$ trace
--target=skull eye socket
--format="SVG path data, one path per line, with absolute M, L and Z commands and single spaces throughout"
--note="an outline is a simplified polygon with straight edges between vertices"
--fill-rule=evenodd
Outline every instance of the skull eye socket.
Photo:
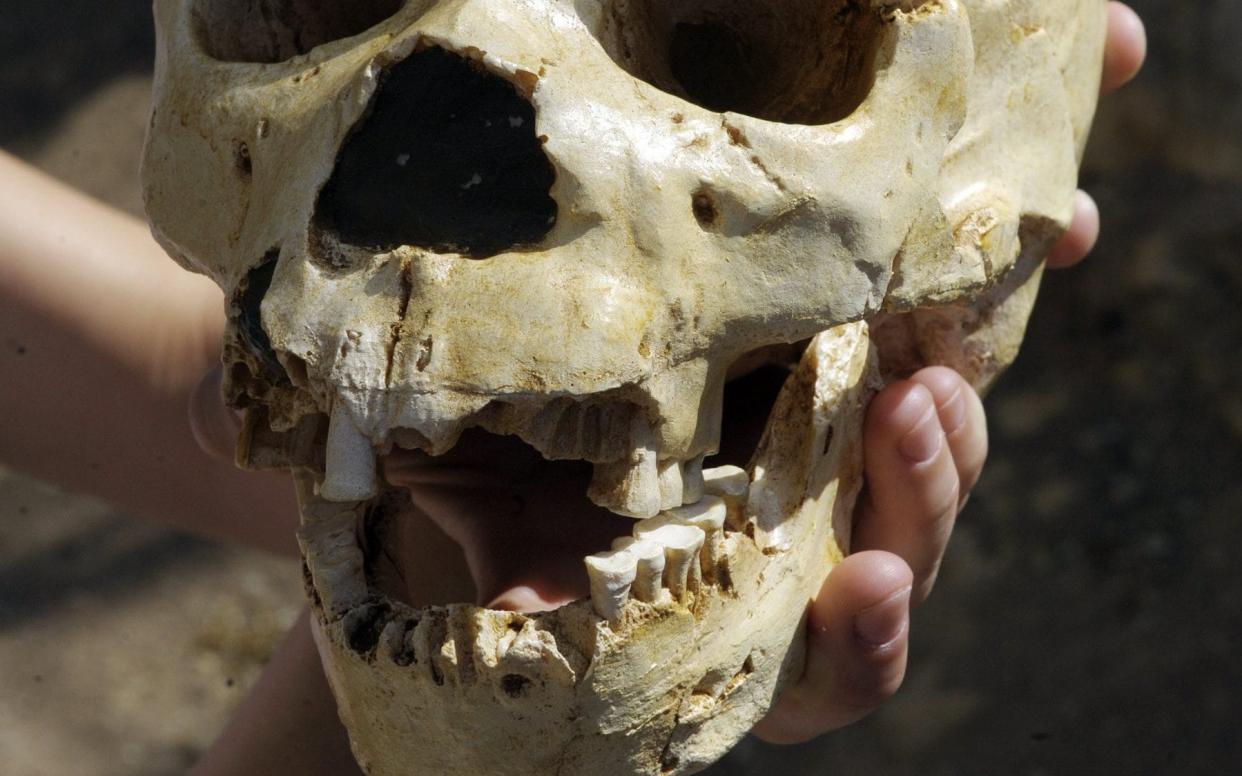
M 555 225 L 558 207 L 550 194 L 556 174 L 537 134 L 535 109 L 514 85 L 475 62 L 440 48 L 431 47 L 417 51 L 387 71 L 368 112 L 346 141 L 338 157 L 335 170 L 319 196 L 316 225 L 345 244 L 384 251 L 407 245 L 482 259 L 510 249 L 537 245 Z
M 403 0 L 199 0 L 194 7 L 196 32 L 208 55 L 222 61 L 274 64 L 307 53 L 318 46 L 361 33 L 395 14 L 405 4 Z
M 775 122 L 811 125 L 831 123 L 849 116 L 863 102 L 874 82 L 877 55 L 885 40 L 883 15 L 869 3 L 852 0 L 688 0 L 676 4 L 663 0 L 609 0 L 599 38 L 607 53 L 628 73 L 658 88 L 716 112 L 735 112 Z

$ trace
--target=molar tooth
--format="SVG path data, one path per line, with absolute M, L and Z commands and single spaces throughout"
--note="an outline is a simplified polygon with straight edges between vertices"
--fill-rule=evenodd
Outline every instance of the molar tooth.
M 698 558 L 705 539 L 704 532 L 697 527 L 671 523 L 660 518 L 639 522 L 634 528 L 635 538 L 656 543 L 664 547 L 666 563 L 664 573 L 665 582 L 674 598 L 684 602 L 689 592 L 698 588 L 701 576 Z
M 723 528 L 728 515 L 728 506 L 726 501 L 719 496 L 707 495 L 694 504 L 670 510 L 662 515 L 674 523 L 693 526 L 703 531 L 705 538 L 701 554 L 702 570 L 709 579 L 714 578 L 716 568 L 720 559 L 720 542 L 723 537 Z
M 631 587 L 635 580 L 637 560 L 629 550 L 622 549 L 588 556 L 585 561 L 590 583 L 593 608 L 600 617 L 611 621 L 618 618 L 627 602 Z
M 375 454 L 370 441 L 356 425 L 342 402 L 337 402 L 331 417 L 326 448 L 325 476 L 319 495 L 326 500 L 336 502 L 366 501 L 378 495 Z
M 745 508 L 749 493 L 749 477 L 745 470 L 735 466 L 722 466 L 703 471 L 704 491 L 708 494 L 720 497 L 726 502 L 728 511 L 727 524 L 735 530 L 742 530 L 745 524 Z
M 659 463 L 660 510 L 665 510 L 681 506 L 683 502 L 683 495 L 684 491 L 682 470 L 680 462 L 672 459 Z
M 653 603 L 658 600 L 662 587 L 662 580 L 666 563 L 664 546 L 654 542 L 627 537 L 620 537 L 613 541 L 613 550 L 628 550 L 637 560 L 636 574 L 631 590 L 631 595 L 642 602 Z
M 699 456 L 683 463 L 683 504 L 693 504 L 700 500 L 705 494 L 703 468 L 704 456 Z

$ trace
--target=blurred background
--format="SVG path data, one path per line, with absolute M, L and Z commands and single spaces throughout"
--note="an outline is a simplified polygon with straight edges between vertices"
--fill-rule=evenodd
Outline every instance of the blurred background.
M 1242 6 L 1237 0 L 1133 0 L 1149 27 L 1149 63 L 1138 81 L 1102 105 L 1082 178 L 1104 213 L 1104 234 L 1096 254 L 1083 268 L 1050 276 L 1020 360 L 989 399 L 993 451 L 984 478 L 959 524 L 936 593 L 915 615 L 910 673 L 900 695 L 871 719 L 806 746 L 779 749 L 748 741 L 711 772 L 724 776 L 759 773 L 954 776 L 1235 773 L 1242 760 L 1242 577 L 1235 557 L 1242 535 L 1242 62 L 1237 46 Z M 102 505 L 0 469 L 0 771 L 9 776 L 128 776 L 181 773 L 210 742 L 301 606 L 295 565 L 174 533 L 117 513 Z M 147 114 L 153 44 L 149 4 L 141 0 L 5 0 L 0 15 L 0 146 L 123 210 L 140 214 L 137 165 Z

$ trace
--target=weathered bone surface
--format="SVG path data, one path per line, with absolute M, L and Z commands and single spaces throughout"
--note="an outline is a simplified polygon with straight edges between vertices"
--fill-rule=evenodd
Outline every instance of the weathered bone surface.
M 1076 173 L 1098 92 L 1104 25 L 1103 0 L 359 0 L 157 0 L 157 94 L 144 166 L 146 200 L 156 236 L 181 264 L 215 278 L 229 296 L 228 399 L 248 411 L 238 459 L 248 466 L 298 469 L 304 555 L 311 577 L 321 651 L 360 763 L 372 774 L 691 773 L 723 754 L 800 671 L 803 609 L 849 541 L 849 517 L 860 482 L 859 428 L 866 399 L 879 382 L 933 362 L 954 365 L 982 389 L 1014 359 L 1038 285 L 1042 257 L 1069 223 Z M 585 562 L 592 598 L 537 617 L 455 606 L 415 611 L 390 598 L 369 578 L 357 528 L 388 494 L 375 461 L 396 446 L 442 454 L 470 427 L 519 436 L 546 456 L 594 463 L 591 498 L 615 512 L 647 520 Z M 731 364 L 757 348 L 809 339 L 748 469 L 702 469 L 720 438 L 722 389 Z

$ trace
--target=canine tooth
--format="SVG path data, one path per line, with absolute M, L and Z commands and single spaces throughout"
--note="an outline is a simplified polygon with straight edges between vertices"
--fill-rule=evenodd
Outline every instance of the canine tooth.
M 636 454 L 636 458 L 626 461 L 595 465 L 592 481 L 588 490 L 588 496 L 596 504 L 617 513 L 641 519 L 653 516 L 659 512 L 661 501 L 661 489 L 657 455 L 654 450 L 640 449 Z
M 590 582 L 592 603 L 595 611 L 602 619 L 616 620 L 627 602 L 631 587 L 635 580 L 637 559 L 629 550 L 621 549 L 608 552 L 600 553 L 584 558 Z
M 719 561 L 720 540 L 723 536 L 723 528 L 728 515 L 728 506 L 724 499 L 708 494 L 696 503 L 667 511 L 662 517 L 666 517 L 672 522 L 696 527 L 703 531 L 705 538 L 701 555 L 703 572 L 709 577 L 713 575 Z
M 732 528 L 739 530 L 745 525 L 745 507 L 748 498 L 750 482 L 749 477 L 745 470 L 735 466 L 722 466 L 703 471 L 704 489 L 705 493 L 723 498 L 728 507 L 727 524 Z
M 659 468 L 660 509 L 665 510 L 680 506 L 684 503 L 683 498 L 684 491 L 682 470 L 680 462 L 675 460 L 668 460 L 660 463 Z
M 666 563 L 664 547 L 654 542 L 627 537 L 620 537 L 613 542 L 613 550 L 628 550 L 637 560 L 636 574 L 631 590 L 631 595 L 641 601 L 651 604 L 658 599 L 662 586 L 662 579 Z
M 703 470 L 704 456 L 699 456 L 683 463 L 683 504 L 692 504 L 700 500 L 705 492 Z
M 356 425 L 343 403 L 338 402 L 332 413 L 327 439 L 325 477 L 319 493 L 323 499 L 336 502 L 362 501 L 374 498 L 378 492 L 375 455 L 370 441 Z
M 665 559 L 664 580 L 672 595 L 679 601 L 684 601 L 688 592 L 697 588 L 701 578 L 698 558 L 705 539 L 704 532 L 697 527 L 671 523 L 655 517 L 652 521 L 641 521 L 635 528 L 635 538 L 656 543 L 664 547 Z M 657 525 L 644 525 L 647 523 L 660 523 Z

